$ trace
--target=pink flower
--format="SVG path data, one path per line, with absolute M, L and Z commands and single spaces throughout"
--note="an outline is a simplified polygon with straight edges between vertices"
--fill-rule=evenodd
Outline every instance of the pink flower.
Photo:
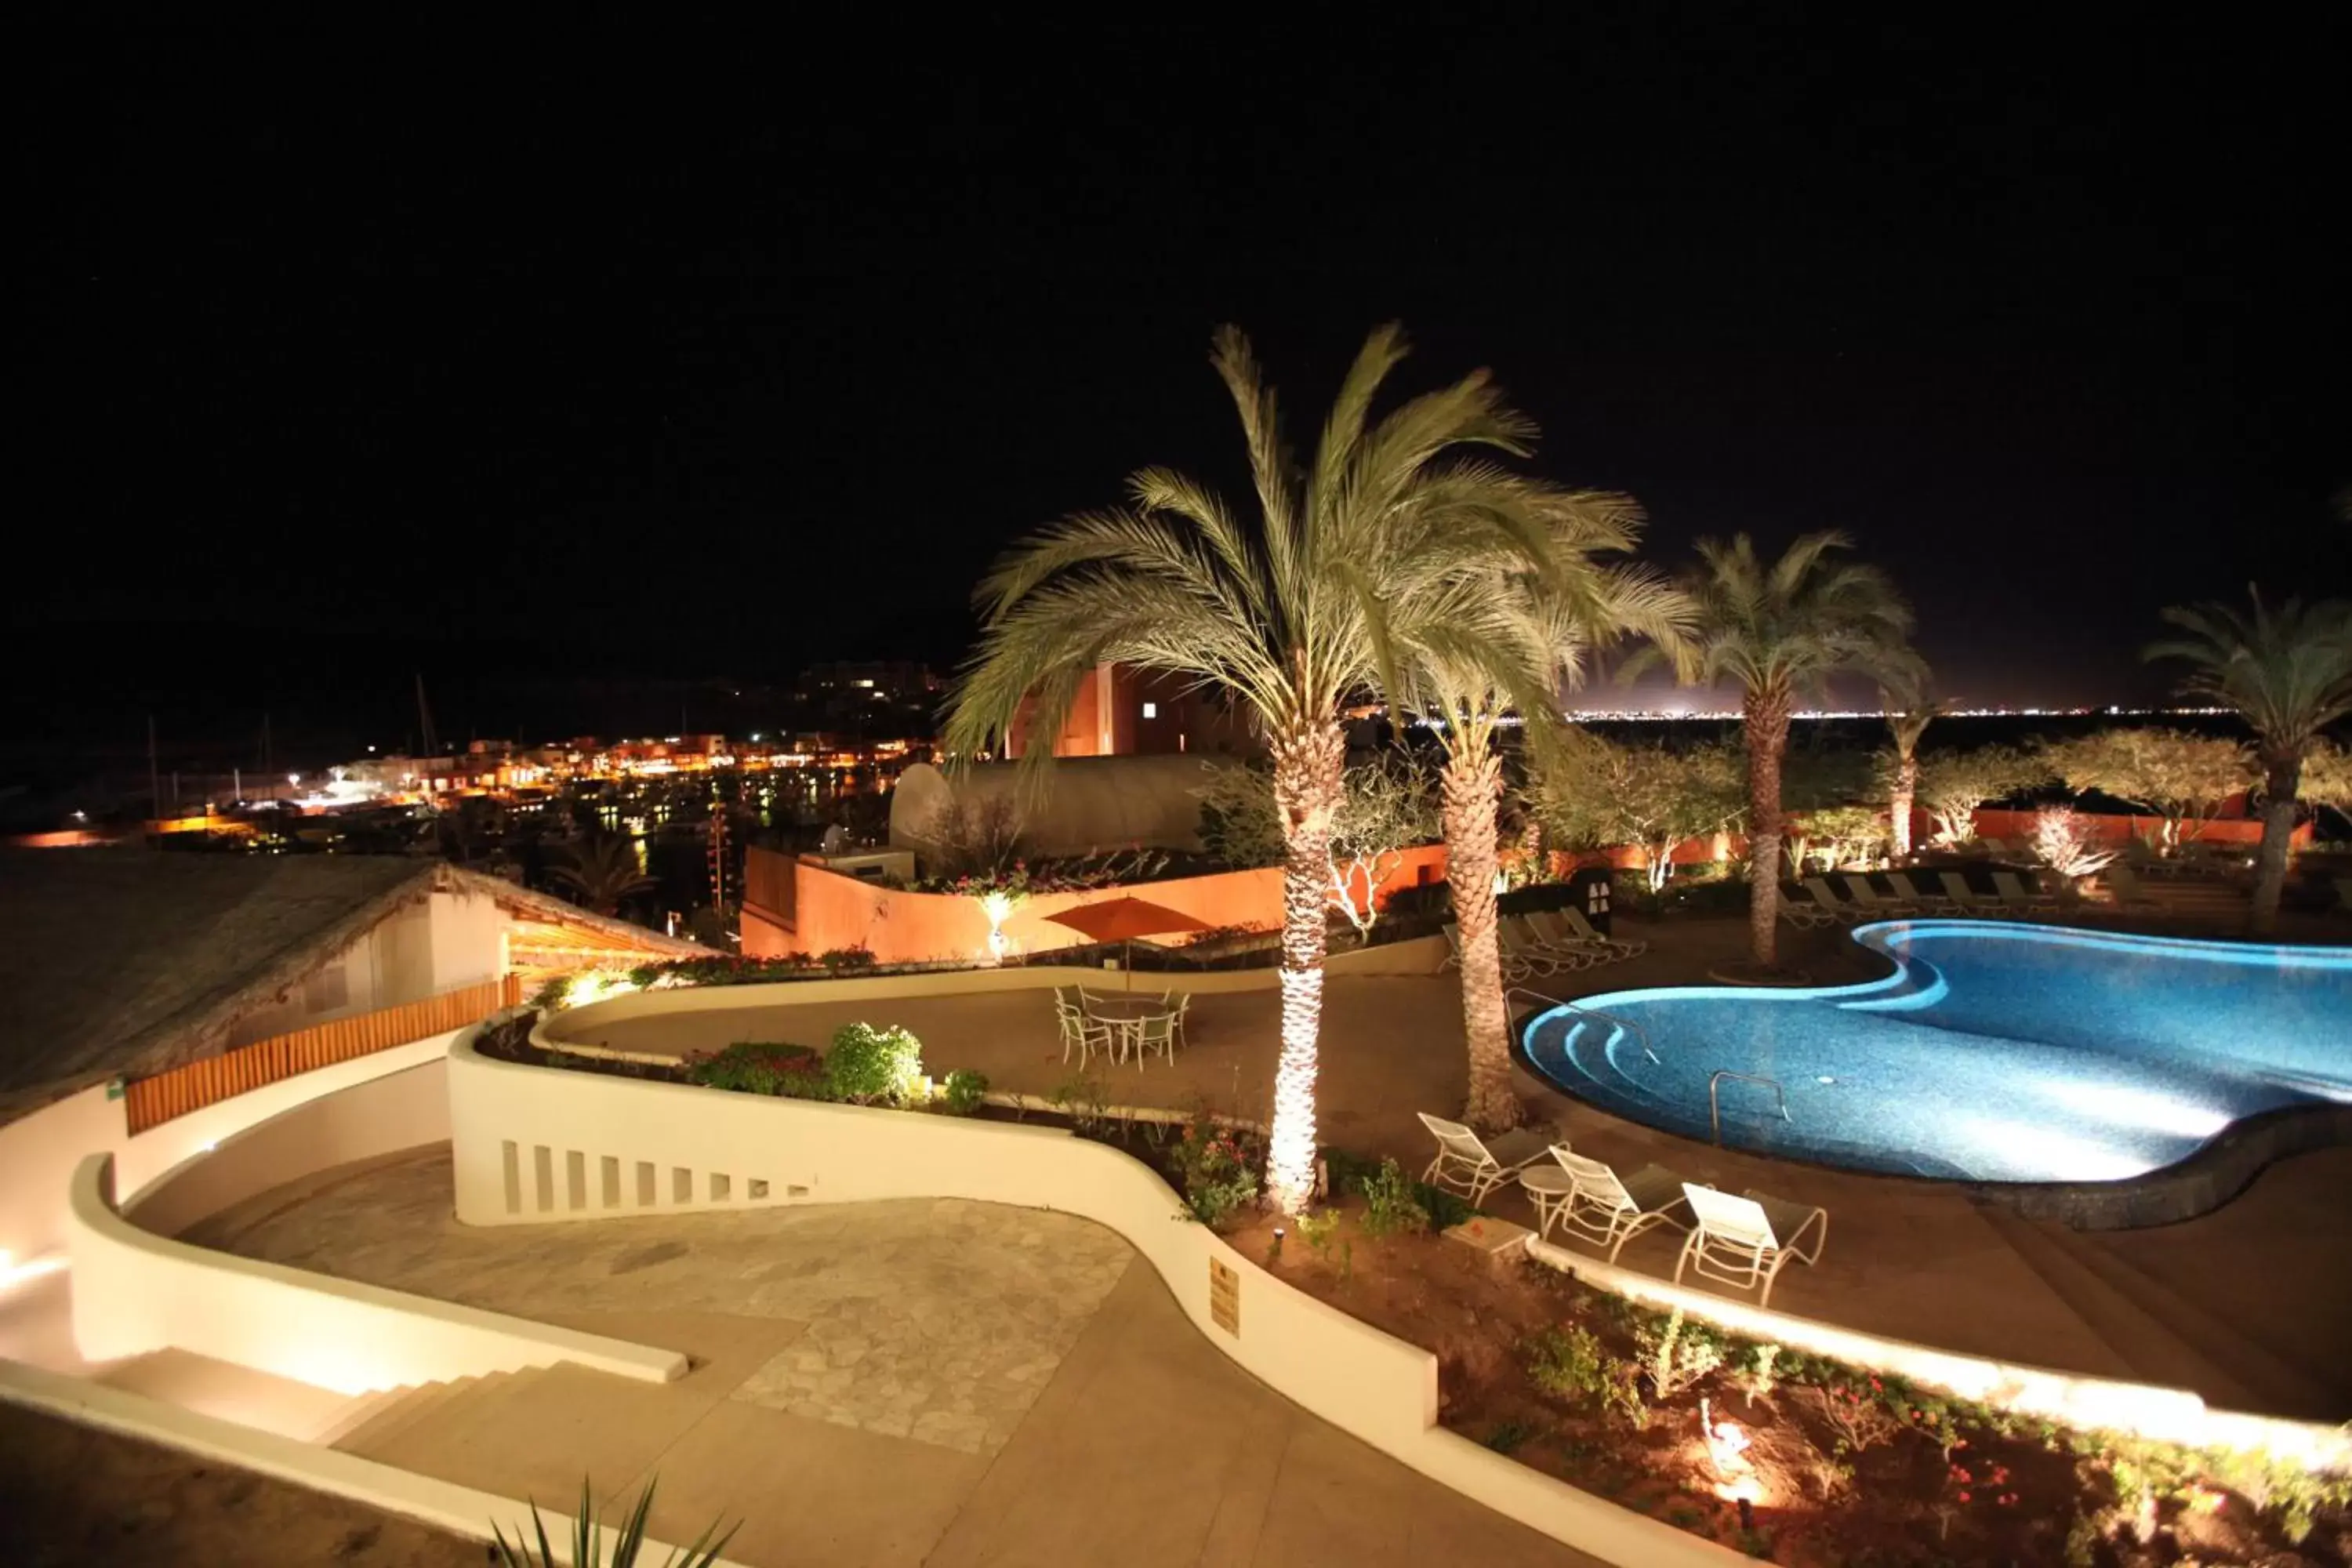
M 1961 1490 L 1957 1494 L 1958 1501 L 1965 1503 L 1970 1500 L 1970 1493 L 1966 1490 Z

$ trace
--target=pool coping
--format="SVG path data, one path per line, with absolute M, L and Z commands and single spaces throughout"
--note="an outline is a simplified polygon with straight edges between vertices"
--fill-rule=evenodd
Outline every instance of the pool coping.
M 1527 1008 L 1511 1016 L 1511 1048 L 1516 1065 L 1545 1088 L 1598 1114 L 1701 1150 L 1713 1150 L 1848 1176 L 1928 1185 L 2005 1208 L 2029 1219 L 2055 1221 L 2082 1231 L 2139 1229 L 2179 1223 L 2219 1210 L 2242 1194 L 2270 1165 L 2302 1153 L 2352 1143 L 2352 1103 L 2317 1103 L 2279 1107 L 2234 1120 L 2192 1152 L 2169 1164 L 2121 1180 L 2032 1183 L 1994 1181 L 1881 1171 L 1739 1145 L 1703 1142 L 1681 1131 L 1630 1117 L 1584 1096 L 1542 1069 L 1527 1047 L 1533 1023 L 1557 1009 L 1587 1000 L 1568 996 L 1543 1009 Z M 1904 967 L 1883 949 L 1857 940 L 1863 931 L 1907 921 L 1875 921 L 1845 932 L 1857 951 L 1876 960 L 1886 973 L 1837 988 L 1802 981 L 1755 990 L 1867 990 L 1901 978 Z M 2013 930 L 2018 921 L 1984 922 Z

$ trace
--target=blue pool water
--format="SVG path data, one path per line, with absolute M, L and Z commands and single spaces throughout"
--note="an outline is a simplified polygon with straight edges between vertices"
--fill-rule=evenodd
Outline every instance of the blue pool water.
M 1785 1121 L 1769 1087 L 1727 1079 L 1718 1086 L 1725 1143 L 1869 1171 L 1994 1181 L 2083 1181 L 2128 1178 L 2180 1161 L 2240 1117 L 2295 1103 L 2352 1100 L 2352 948 L 2289 948 L 2098 933 L 2001 921 L 1895 921 L 1858 928 L 1853 938 L 1895 963 L 1894 976 L 1857 986 L 1791 990 L 1700 987 L 1615 992 L 1543 1013 L 1528 1026 L 1527 1050 L 1538 1069 L 1573 1094 L 1623 1117 L 1701 1139 L 1709 1138 L 1708 1079 L 1718 1068 L 1773 1079 L 1785 1091 Z

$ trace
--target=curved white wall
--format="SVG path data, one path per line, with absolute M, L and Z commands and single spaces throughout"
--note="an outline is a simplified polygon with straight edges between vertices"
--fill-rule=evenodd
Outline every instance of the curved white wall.
M 73 1330 L 79 1354 L 94 1363 L 173 1348 L 350 1394 L 570 1361 L 620 1375 L 657 1383 L 684 1375 L 684 1355 L 213 1251 L 153 1235 L 122 1218 L 110 1194 L 112 1155 L 96 1152 L 79 1164 L 68 1193 Z
M 651 1212 L 950 1195 L 1073 1213 L 1117 1229 L 1160 1271 L 1181 1308 L 1209 1342 L 1281 1394 L 1442 1483 L 1609 1562 L 1663 1567 L 1744 1562 L 1737 1553 L 1594 1498 L 1437 1426 L 1437 1361 L 1427 1352 L 1387 1335 L 1283 1283 L 1200 1225 L 1178 1222 L 1181 1201 L 1156 1174 L 1126 1154 L 1055 1130 L 790 1100 L 489 1060 L 459 1040 L 450 1053 L 449 1089 L 458 1218 L 488 1226 Z M 1239 1334 L 1217 1326 L 1209 1309 L 1212 1262 L 1239 1274 Z

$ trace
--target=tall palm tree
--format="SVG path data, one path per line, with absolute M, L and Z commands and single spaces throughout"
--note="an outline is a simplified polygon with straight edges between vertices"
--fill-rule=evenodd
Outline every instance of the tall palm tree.
M 1083 676 L 1108 660 L 1187 676 L 1226 691 L 1255 718 L 1272 755 L 1272 786 L 1285 842 L 1280 1040 L 1269 1147 L 1269 1183 L 1281 1206 L 1295 1213 L 1311 1198 L 1317 1145 L 1315 1103 L 1333 816 L 1342 797 L 1342 703 L 1379 688 L 1383 638 L 1409 647 L 1424 635 L 1418 619 L 1443 606 L 1436 584 L 1503 556 L 1544 571 L 1549 549 L 1547 518 L 1530 504 L 1528 487 L 1465 448 L 1524 455 L 1533 433 L 1481 372 L 1371 418 L 1374 396 L 1407 348 L 1393 325 L 1371 332 L 1343 381 L 1309 465 L 1297 469 L 1280 442 L 1276 398 L 1237 328 L 1218 329 L 1211 359 L 1241 417 L 1257 511 L 1246 523 L 1207 487 L 1162 468 L 1132 475 L 1127 505 L 1071 515 L 1012 550 L 978 589 L 984 632 L 950 700 L 944 742 L 964 758 L 985 753 L 1027 700 L 1033 734 L 1058 733 Z M 1046 748 L 1032 747 L 1023 763 L 1042 770 Z
M 2256 755 L 2263 773 L 2264 820 L 2250 924 L 2258 934 L 2273 929 L 2285 878 L 2304 763 L 2324 728 L 2352 710 L 2352 603 L 2327 601 L 2309 605 L 2293 597 L 2273 609 L 2250 587 L 2251 613 L 2217 602 L 2165 608 L 2160 616 L 2184 635 L 2151 644 L 2142 654 L 2147 659 L 2179 658 L 2191 667 L 2179 690 L 2236 710 L 2254 731 Z
M 1550 571 L 1543 574 L 1503 567 L 1465 574 L 1441 586 L 1442 602 L 1412 618 L 1422 637 L 1409 647 L 1383 644 L 1388 689 L 1434 726 L 1445 759 L 1441 776 L 1449 883 L 1458 945 L 1469 1075 L 1465 1120 L 1484 1131 L 1502 1131 L 1517 1124 L 1525 1111 L 1512 1087 L 1507 1012 L 1500 971 L 1495 882 L 1499 861 L 1498 812 L 1505 782 L 1497 733 L 1507 717 L 1519 715 L 1528 746 L 1542 751 L 1558 742 L 1559 689 L 1580 684 L 1594 647 L 1627 634 L 1649 636 L 1671 657 L 1681 658 L 1691 626 L 1690 602 L 1680 591 L 1643 570 L 1598 559 L 1633 548 L 1643 519 L 1633 499 L 1612 492 L 1550 491 L 1537 501 L 1552 515 Z
M 1885 717 L 1894 747 L 1894 764 L 1889 776 L 1891 847 L 1894 860 L 1906 860 L 1913 849 L 1913 821 L 1919 773 L 1917 752 L 1927 727 L 1944 712 L 1944 704 L 1920 695 L 1902 696 L 1889 691 Z M 1900 709 L 1894 706 L 1897 700 L 1907 704 Z
M 1838 674 L 1865 675 L 1897 691 L 1915 689 L 1922 668 L 1906 642 L 1912 620 L 1908 607 L 1882 573 L 1838 555 L 1850 542 L 1841 532 L 1826 531 L 1802 536 L 1774 563 L 1760 562 L 1748 535 L 1698 542 L 1699 566 L 1685 578 L 1699 616 L 1697 665 L 1702 681 L 1737 681 L 1742 691 L 1743 736 L 1749 769 L 1750 956 L 1760 970 L 1775 967 L 1781 830 L 1780 771 L 1796 700 Z
M 548 866 L 547 875 L 574 890 L 587 908 L 599 914 L 614 917 L 625 899 L 656 884 L 656 879 L 641 870 L 632 841 L 616 834 L 586 837 L 564 848 L 566 860 Z

